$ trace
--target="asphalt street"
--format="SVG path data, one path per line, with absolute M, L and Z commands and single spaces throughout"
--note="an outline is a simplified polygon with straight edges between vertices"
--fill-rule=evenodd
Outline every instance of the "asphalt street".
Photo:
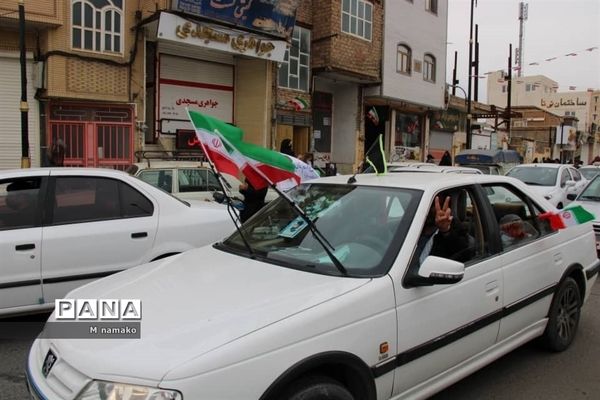
M 577 336 L 573 344 L 567 351 L 560 353 L 550 353 L 531 343 L 523 346 L 431 398 L 430 400 L 456 399 L 465 400 L 521 400 L 587 400 L 598 399 L 600 395 L 600 282 L 593 287 L 589 301 L 583 309 Z M 0 400 L 23 400 L 28 398 L 25 382 L 25 364 L 32 337 L 22 339 L 0 340 Z M 44 320 L 48 315 L 34 317 L 39 320 Z

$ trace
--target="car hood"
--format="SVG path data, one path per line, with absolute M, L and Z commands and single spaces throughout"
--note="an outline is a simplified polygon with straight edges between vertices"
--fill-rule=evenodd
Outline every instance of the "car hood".
M 531 185 L 527 185 L 528 188 L 533 192 L 539 195 L 544 196 L 551 193 L 558 192 L 558 190 L 553 186 L 545 186 Z
M 116 379 L 125 376 L 158 382 L 168 371 L 190 359 L 195 358 L 269 325 L 356 289 L 370 280 L 336 277 L 295 270 L 238 256 L 208 246 L 189 251 L 162 261 L 140 266 L 89 284 L 70 293 L 65 297 L 73 299 L 140 299 L 142 303 L 141 339 L 121 339 L 53 340 L 53 344 L 62 358 L 83 373 L 96 379 Z

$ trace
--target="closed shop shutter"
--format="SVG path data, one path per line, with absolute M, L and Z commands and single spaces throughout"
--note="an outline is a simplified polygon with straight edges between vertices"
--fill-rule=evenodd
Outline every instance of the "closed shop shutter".
M 1 123 L 0 132 L 0 169 L 15 168 L 20 168 L 21 164 L 21 115 L 19 107 L 21 95 L 20 64 L 18 53 L 0 53 L 0 119 Z M 38 101 L 34 99 L 33 79 L 32 75 L 33 61 L 27 60 L 27 91 L 29 111 L 28 115 L 29 141 L 30 155 L 32 167 L 40 166 L 39 147 L 39 116 Z
M 190 129 L 190 125 L 185 108 L 202 112 L 228 122 L 233 122 L 234 76 L 234 69 L 233 65 L 210 62 L 196 59 L 179 57 L 166 54 L 160 54 L 160 77 L 158 111 L 159 126 L 161 133 L 175 134 L 178 129 Z

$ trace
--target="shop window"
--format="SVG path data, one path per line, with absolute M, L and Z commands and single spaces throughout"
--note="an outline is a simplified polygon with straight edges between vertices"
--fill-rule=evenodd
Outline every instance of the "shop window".
M 398 44 L 397 49 L 397 72 L 405 74 L 411 74 L 412 53 L 411 48 L 404 44 Z
M 370 41 L 372 37 L 373 6 L 369 2 L 361 0 L 342 0 L 342 31 L 362 38 Z
M 293 32 L 291 45 L 286 51 L 284 59 L 279 68 L 278 77 L 279 86 L 287 88 L 305 91 L 309 91 L 310 63 L 310 30 L 296 26 Z
M 435 14 L 437 14 L 438 10 L 438 1 L 436 0 L 426 0 L 425 2 L 425 6 L 426 10 L 431 12 Z
M 403 157 L 411 160 L 416 154 L 411 156 L 410 152 L 415 152 L 416 148 L 420 147 L 421 135 L 421 131 L 420 116 L 412 114 L 404 114 L 396 111 L 395 126 L 395 136 L 394 143 L 396 152 L 400 151 L 404 152 Z
M 429 54 L 425 54 L 424 59 L 423 80 L 431 82 L 435 82 L 436 68 L 436 64 L 435 57 Z
M 72 48 L 77 49 L 106 53 L 122 53 L 123 33 L 123 0 L 73 0 L 71 11 L 72 33 Z

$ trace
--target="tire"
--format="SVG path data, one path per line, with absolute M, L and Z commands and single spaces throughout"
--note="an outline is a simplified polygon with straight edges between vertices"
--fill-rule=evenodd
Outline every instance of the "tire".
M 542 337 L 542 342 L 550 351 L 559 352 L 566 350 L 572 342 L 576 334 L 581 312 L 581 297 L 578 285 L 573 278 L 567 276 L 554 296 L 550 310 L 548 324 Z
M 342 385 L 336 380 L 323 376 L 308 376 L 310 377 L 300 379 L 292 383 L 285 393 L 282 399 L 287 400 L 354 400 L 354 396 Z

